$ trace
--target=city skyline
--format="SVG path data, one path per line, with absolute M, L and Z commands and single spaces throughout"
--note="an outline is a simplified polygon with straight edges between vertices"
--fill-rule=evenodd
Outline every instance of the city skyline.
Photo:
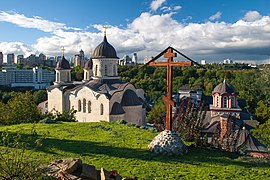
M 81 49 L 83 49 L 88 57 L 90 52 L 102 41 L 103 35 L 103 24 L 108 27 L 107 34 L 109 42 L 116 48 L 119 58 L 125 54 L 138 53 L 139 59 L 142 62 L 144 56 L 154 56 L 162 50 L 169 46 L 172 46 L 194 59 L 198 61 L 204 59 L 210 62 L 229 58 L 235 61 L 253 62 L 268 62 L 270 54 L 270 13 L 268 9 L 270 2 L 266 0 L 257 1 L 253 0 L 244 2 L 239 0 L 233 1 L 201 1 L 197 0 L 187 1 L 165 0 L 125 1 L 121 0 L 117 1 L 70 1 L 61 2 L 59 1 L 50 1 L 38 2 L 31 0 L 26 3 L 19 1 L 12 0 L 10 1 L 0 1 L 1 5 L 0 10 L 0 26 L 1 30 L 0 39 L 0 52 L 4 52 L 5 62 L 7 53 L 22 54 L 27 57 L 32 53 L 36 54 L 43 53 L 48 56 L 56 56 L 61 55 L 61 47 L 64 46 L 66 50 L 65 54 L 69 58 Z

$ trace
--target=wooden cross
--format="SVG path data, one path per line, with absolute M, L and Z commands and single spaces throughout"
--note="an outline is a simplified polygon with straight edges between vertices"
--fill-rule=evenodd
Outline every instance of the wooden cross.
M 63 47 L 61 47 L 62 55 L 64 58 L 64 54 L 65 48 Z
M 173 66 L 192 66 L 192 63 L 195 62 L 181 53 L 177 51 L 173 48 L 171 47 L 166 48 L 167 52 L 164 51 L 160 54 L 154 58 L 148 63 L 146 63 L 150 66 L 166 66 L 167 68 L 167 89 L 166 96 L 163 97 L 164 102 L 165 100 L 166 108 L 166 130 L 172 130 L 172 107 L 176 106 L 175 105 L 175 103 L 172 99 L 172 88 Z M 173 62 L 173 58 L 178 56 L 177 55 L 177 54 L 172 51 L 174 50 L 179 53 L 186 58 L 187 58 L 192 61 L 178 62 Z M 163 55 L 164 53 L 164 57 L 168 59 L 167 61 L 163 62 L 155 62 L 153 61 L 157 59 Z

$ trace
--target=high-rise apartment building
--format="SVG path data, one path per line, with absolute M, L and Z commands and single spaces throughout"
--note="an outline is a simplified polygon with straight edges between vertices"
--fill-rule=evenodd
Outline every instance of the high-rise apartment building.
M 15 58 L 15 57 L 14 53 L 11 53 L 7 54 L 7 64 L 10 64 L 8 65 L 13 64 L 14 64 Z
M 0 66 L 4 65 L 3 64 L 3 54 L 4 53 L 0 52 Z

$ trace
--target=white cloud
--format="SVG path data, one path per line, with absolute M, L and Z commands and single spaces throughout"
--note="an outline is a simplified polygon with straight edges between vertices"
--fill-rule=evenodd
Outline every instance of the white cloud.
M 209 17 L 209 20 L 213 21 L 221 18 L 222 13 L 219 11 L 217 13 Z
M 38 16 L 35 16 L 31 18 L 25 16 L 25 15 L 14 12 L 8 12 L 0 11 L 0 22 L 7 22 L 15 24 L 21 27 L 28 28 L 33 28 L 38 29 L 45 32 L 53 32 L 61 29 L 70 30 L 68 29 L 75 30 L 79 30 L 81 29 L 77 28 L 68 27 L 63 23 L 54 22 L 46 20 Z
M 128 24 L 126 28 L 108 25 L 107 33 L 108 41 L 116 48 L 119 58 L 127 53 L 138 52 L 139 57 L 150 56 L 154 56 L 167 47 L 171 45 L 196 60 L 204 59 L 217 60 L 228 58 L 235 60 L 240 59 L 262 59 L 269 58 L 270 54 L 270 16 L 257 16 L 256 20 L 248 21 L 244 18 L 234 23 L 218 22 L 192 23 L 182 23 L 175 20 L 172 16 L 173 12 L 160 14 L 153 14 L 148 12 L 144 12 Z M 68 31 L 64 28 L 54 28 L 51 34 L 46 37 L 41 37 L 31 46 L 27 46 L 22 43 L 16 42 L 9 44 L 5 42 L 0 45 L 0 51 L 7 53 L 8 50 L 15 51 L 16 54 L 24 53 L 25 54 L 33 52 L 42 52 L 48 55 L 61 55 L 61 46 L 64 46 L 66 50 L 66 56 L 70 57 L 76 53 L 82 48 L 88 56 L 90 49 L 94 49 L 102 41 L 103 35 L 103 26 L 100 24 L 89 25 L 89 29 L 82 31 Z M 64 23 L 61 27 L 65 27 Z M 19 49 L 17 53 L 15 49 Z
M 253 21 L 259 20 L 261 17 L 260 13 L 256 11 L 248 11 L 245 15 L 243 19 L 243 20 L 252 22 Z
M 180 6 L 176 6 L 172 9 L 175 11 L 182 9 L 182 7 Z
M 6 55 L 9 53 L 15 53 L 13 54 L 17 55 L 21 54 L 25 56 L 29 56 L 31 54 L 35 54 L 36 52 L 36 51 L 32 49 L 32 48 L 25 44 L 21 42 L 0 42 L 0 53 L 1 51 L 4 55 L 5 62 L 6 60 Z
M 151 3 L 150 7 L 152 11 L 156 11 L 157 9 L 161 7 L 161 5 L 167 0 L 153 0 Z

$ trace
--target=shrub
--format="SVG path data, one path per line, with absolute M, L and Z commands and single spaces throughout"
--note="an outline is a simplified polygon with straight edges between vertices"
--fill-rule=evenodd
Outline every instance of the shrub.
M 42 169 L 38 167 L 40 167 L 40 162 L 36 160 L 31 157 L 32 153 L 26 152 L 27 145 L 31 146 L 33 146 L 25 142 L 22 142 L 22 137 L 19 132 L 14 134 L 7 132 L 2 132 L 2 134 L 0 134 L 0 143 L 1 147 L 0 156 L 0 179 L 9 180 L 27 180 L 36 179 L 42 176 Z M 36 137 L 35 130 L 31 135 L 32 138 L 35 138 L 34 143 L 36 147 L 41 145 L 41 140 L 37 139 Z

